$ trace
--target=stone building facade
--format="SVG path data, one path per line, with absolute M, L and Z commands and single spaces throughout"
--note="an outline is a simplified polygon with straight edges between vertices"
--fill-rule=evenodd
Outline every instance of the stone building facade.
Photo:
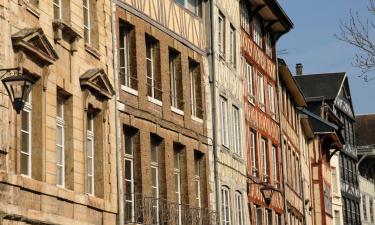
M 209 209 L 213 191 L 209 184 L 211 169 L 209 165 L 212 141 L 209 134 L 210 108 L 206 107 L 210 98 L 208 63 L 206 57 L 206 36 L 204 20 L 206 16 L 206 2 L 200 1 L 191 4 L 186 1 L 133 1 L 116 1 L 115 27 L 116 31 L 116 47 L 117 51 L 116 76 L 118 83 L 119 137 L 120 169 L 120 223 L 125 224 L 139 223 L 144 224 L 185 224 L 189 221 L 196 223 L 213 224 L 217 221 L 216 214 L 213 210 Z
M 0 224 L 116 224 L 117 199 L 115 127 L 113 122 L 115 117 L 113 78 L 110 2 L 102 0 L 94 1 L 65 0 L 57 1 L 35 1 L 29 0 L 9 1 L 1 1 L 1 11 L 0 24 L 2 31 L 0 40 L 1 50 L 1 68 L 19 68 L 23 74 L 37 81 L 22 110 L 19 115 L 14 111 L 3 84 L 1 84 L 1 98 L 0 120 L 1 133 L 0 144 L 2 149 L 0 153 Z

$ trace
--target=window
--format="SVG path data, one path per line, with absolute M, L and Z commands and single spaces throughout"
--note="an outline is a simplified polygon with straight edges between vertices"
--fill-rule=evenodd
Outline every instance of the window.
M 335 225 L 340 225 L 340 214 L 338 210 L 334 210 L 334 221 Z
M 332 176 L 332 180 L 333 190 L 334 193 L 338 193 L 338 189 L 337 176 L 337 171 L 335 167 L 332 168 L 332 174 L 331 172 Z
M 276 146 L 272 145 L 272 151 L 273 165 L 274 181 L 275 187 L 278 187 L 278 163 L 277 150 Z
M 265 35 L 266 41 L 266 53 L 271 59 L 272 57 L 272 37 L 270 33 L 268 32 L 266 32 L 266 37 Z
M 31 162 L 32 150 L 32 138 L 31 140 L 32 132 L 32 119 L 31 114 L 32 116 L 31 94 L 30 94 L 27 101 L 26 100 L 25 105 L 22 111 L 21 118 L 21 161 L 20 165 L 21 169 L 20 171 L 22 175 L 31 176 L 32 160 Z
M 223 187 L 221 191 L 222 203 L 222 213 L 221 211 L 222 219 L 222 225 L 231 225 L 231 215 L 230 200 L 230 196 L 229 189 L 225 187 Z
M 258 162 L 257 153 L 256 137 L 256 133 L 252 131 L 250 131 L 250 138 L 251 144 L 250 149 L 251 147 L 252 166 L 252 170 L 253 174 L 252 175 L 256 177 L 258 176 L 258 170 L 259 166 Z
M 275 225 L 282 225 L 282 223 L 281 214 L 276 213 L 276 219 L 275 217 L 276 221 Z
M 176 0 L 176 2 L 187 9 L 195 15 L 198 16 L 202 15 L 201 14 L 201 0 Z
M 54 9 L 54 19 L 62 19 L 62 7 L 61 0 L 55 0 L 53 1 Z
M 156 59 L 155 57 L 159 58 L 158 45 L 156 41 L 150 37 L 151 36 L 146 35 L 146 65 L 147 71 L 146 69 L 147 75 L 146 73 L 147 81 L 147 92 L 148 96 L 154 99 L 161 101 L 161 93 L 162 95 L 161 86 L 161 77 L 157 66 Z
M 255 16 L 253 20 L 253 38 L 255 43 L 260 47 L 262 47 L 262 31 L 261 22 L 258 16 Z
M 86 130 L 87 140 L 87 168 L 87 193 L 93 195 L 94 195 L 94 144 L 94 116 L 93 112 L 87 112 L 87 126 Z
M 120 22 L 119 35 L 120 40 L 119 41 L 120 46 L 119 47 L 119 57 L 120 55 L 119 61 L 120 65 L 119 68 L 121 83 L 124 87 L 132 89 L 137 90 L 138 83 L 134 66 L 135 64 L 135 48 L 134 27 L 124 22 Z
M 83 0 L 83 7 L 84 25 L 84 37 L 85 43 L 86 43 L 90 45 L 91 43 L 91 19 L 90 4 L 90 0 Z
M 231 23 L 230 28 L 230 59 L 230 63 L 235 69 L 236 65 L 236 31 L 233 25 Z
M 124 189 L 125 197 L 125 220 L 129 222 L 134 222 L 134 199 L 135 195 L 134 190 L 134 146 L 133 142 L 134 136 L 130 129 L 126 129 L 125 132 L 125 146 L 124 157 L 125 155 L 124 166 L 125 170 L 124 177 L 125 191 Z
M 272 210 L 268 209 L 267 208 L 266 213 L 267 225 L 272 225 Z
M 176 52 L 177 51 L 170 50 L 169 53 L 169 70 L 170 76 L 171 106 L 177 109 L 183 110 L 183 93 L 182 74 L 180 57 L 180 53 Z
M 228 120 L 227 105 L 227 101 L 224 97 L 220 97 L 220 108 L 221 116 L 222 140 L 222 145 L 229 147 L 228 138 Z
M 250 19 L 249 10 L 247 5 L 245 1 L 241 1 L 240 4 L 241 27 L 249 34 L 250 34 L 250 25 L 249 23 Z
M 219 54 L 222 56 L 224 56 L 225 52 L 225 19 L 224 15 L 220 12 L 219 11 L 218 22 L 218 44 Z
M 362 201 L 363 215 L 365 221 L 367 221 L 367 207 L 366 196 L 364 195 L 362 195 Z
M 263 225 L 263 222 L 262 218 L 263 212 L 261 206 L 257 205 L 254 205 L 256 213 L 256 225 Z
M 236 202 L 235 201 L 236 207 L 236 219 L 237 225 L 244 225 L 244 219 L 243 210 L 242 195 L 240 192 L 236 192 L 235 194 L 235 198 Z
M 233 144 L 234 150 L 237 155 L 242 156 L 241 147 L 241 140 L 240 135 L 241 137 L 240 126 L 240 119 L 239 110 L 237 107 L 233 106 L 232 109 L 232 114 L 233 120 L 232 118 L 233 128 Z
M 272 85 L 270 84 L 268 84 L 268 88 L 269 102 L 269 109 L 271 114 L 274 119 L 276 114 L 275 111 L 275 102 L 274 89 Z
M 194 61 L 190 60 L 189 63 L 190 84 L 191 98 L 192 116 L 198 118 L 203 119 L 203 110 L 202 93 L 201 78 L 200 69 L 200 65 Z
M 158 148 L 159 142 L 155 136 L 151 136 L 151 179 L 152 183 L 151 183 L 153 203 L 152 202 L 153 216 L 153 224 L 158 223 L 159 221 L 159 199 L 159 165 Z
M 263 178 L 264 180 L 268 179 L 268 171 L 267 154 L 267 140 L 263 138 L 261 140 L 262 155 L 263 171 Z
M 64 99 L 58 95 L 57 99 L 56 128 L 56 155 L 57 177 L 57 185 L 62 186 L 64 186 L 65 182 L 65 132 L 64 125 L 65 127 L 64 114 Z
M 264 78 L 262 74 L 258 74 L 258 91 L 259 89 L 258 96 L 259 94 L 258 98 L 259 106 L 264 112 L 265 108 L 265 97 L 264 82 Z
M 253 73 L 251 63 L 250 65 L 247 61 L 246 64 L 246 70 L 247 84 L 247 88 L 248 94 L 250 98 L 250 100 L 253 104 L 254 102 L 254 96 L 253 79 Z
M 181 209 L 181 203 L 182 205 L 181 196 L 181 180 L 180 161 L 180 151 L 174 143 L 174 174 L 175 194 L 175 200 L 178 205 L 176 214 L 177 214 L 176 220 L 176 224 L 180 225 L 182 223 L 181 218 L 182 220 Z
M 195 204 L 197 208 L 201 208 L 202 204 L 201 203 L 201 157 L 196 153 L 195 152 L 194 158 L 195 170 L 195 174 L 194 178 L 196 195 L 195 200 Z
M 369 214 L 371 223 L 374 223 L 374 214 L 373 203 L 373 199 L 369 199 Z

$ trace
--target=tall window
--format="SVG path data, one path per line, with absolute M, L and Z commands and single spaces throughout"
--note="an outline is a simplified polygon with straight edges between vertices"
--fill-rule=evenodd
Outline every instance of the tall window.
M 195 202 L 195 204 L 197 208 L 201 208 L 202 207 L 201 200 L 201 157 L 196 153 L 194 154 L 195 174 L 194 178 L 196 195 Z
M 171 106 L 178 109 L 183 109 L 183 93 L 182 76 L 180 64 L 180 55 L 178 52 L 170 50 L 169 53 L 169 70 L 170 76 Z
M 124 22 L 120 22 L 119 33 L 119 39 L 120 37 L 119 44 L 120 44 L 119 49 L 119 54 L 120 56 L 119 61 L 120 67 L 119 65 L 121 84 L 128 88 L 135 90 L 137 90 L 137 81 L 136 74 L 133 68 L 133 61 L 135 56 L 131 54 L 132 50 L 135 48 L 134 32 L 134 28 L 130 25 Z
M 54 19 L 62 19 L 62 7 L 61 0 L 55 0 L 53 1 L 54 11 Z
M 332 168 L 332 174 L 331 172 L 332 176 L 333 192 L 336 193 L 338 193 L 338 189 L 337 176 L 337 171 L 335 167 Z
M 221 119 L 222 133 L 222 145 L 229 147 L 228 138 L 228 115 L 227 110 L 228 106 L 227 105 L 227 101 L 224 97 L 220 97 L 220 105 Z
M 222 200 L 221 198 L 222 204 L 222 210 L 221 214 L 222 220 L 222 225 L 231 225 L 231 215 L 230 200 L 230 196 L 229 189 L 226 187 L 222 187 L 221 194 Z
M 87 133 L 86 131 L 87 139 L 87 167 L 87 193 L 93 195 L 94 195 L 94 116 L 93 112 L 87 112 Z
M 267 225 L 272 225 L 272 210 L 268 209 L 267 208 L 266 213 Z M 297 225 L 296 222 L 295 225 Z
M 236 67 L 236 31 L 233 25 L 231 23 L 230 28 L 230 47 L 230 64 L 233 66 L 231 67 Z
M 150 36 L 146 35 L 146 68 L 147 88 L 147 92 L 148 96 L 154 99 L 161 101 L 161 97 L 162 93 L 161 88 L 161 77 L 157 61 L 159 60 L 158 42 L 155 40 Z
M 275 102 L 274 89 L 272 85 L 270 84 L 268 84 L 268 88 L 269 102 L 269 106 L 270 112 L 273 118 L 275 118 L 276 113 L 275 112 Z
M 244 225 L 244 214 L 243 209 L 244 209 L 242 201 L 242 195 L 241 193 L 237 191 L 235 194 L 236 213 L 236 219 L 237 225 Z
M 21 116 L 22 120 L 21 125 L 21 165 L 20 163 L 21 170 L 21 174 L 28 176 L 31 176 L 31 172 L 32 164 L 31 166 L 32 146 L 31 136 L 32 134 L 32 116 L 31 118 L 32 111 L 31 98 L 31 94 L 30 94 L 27 101 L 26 100 L 25 105 L 22 111 L 22 115 Z
M 277 150 L 276 146 L 272 145 L 272 151 L 273 165 L 274 181 L 275 187 L 278 187 L 278 183 L 279 181 L 278 176 L 279 178 L 278 169 L 278 163 Z
M 57 176 L 57 185 L 62 186 L 64 186 L 65 182 L 65 131 L 64 127 L 65 123 L 64 118 L 64 99 L 58 95 L 57 99 L 56 128 L 56 150 L 57 158 L 56 156 Z
M 258 176 L 258 170 L 259 166 L 257 154 L 256 152 L 257 152 L 256 135 L 256 133 L 252 131 L 250 131 L 250 135 L 251 147 L 250 145 L 251 150 L 252 164 L 252 170 L 253 174 L 252 175 L 256 177 Z
M 255 16 L 253 20 L 253 38 L 255 43 L 260 47 L 262 47 L 262 31 L 261 22 L 258 16 Z
M 153 202 L 152 206 L 153 210 L 153 224 L 159 222 L 159 194 L 159 165 L 158 160 L 159 162 L 158 151 L 158 147 L 159 141 L 155 136 L 151 136 L 151 179 L 152 183 L 151 183 Z
M 373 203 L 373 199 L 369 199 L 369 214 L 371 223 L 374 223 L 374 212 Z
M 263 212 L 261 206 L 257 205 L 254 205 L 255 210 L 256 214 L 256 225 L 264 225 L 263 222 L 262 218 L 263 214 L 262 216 Z
M 242 156 L 241 147 L 241 140 L 240 135 L 241 137 L 240 124 L 240 119 L 239 110 L 237 107 L 233 106 L 232 108 L 232 112 L 233 134 L 233 146 L 236 154 L 237 154 L 240 156 Z
M 90 4 L 90 0 L 83 0 L 83 7 L 84 25 L 84 37 L 85 43 L 86 43 L 90 45 L 91 43 L 91 14 L 90 9 L 91 11 Z
M 276 220 L 275 225 L 282 225 L 282 223 L 281 214 L 276 213 L 276 217 L 275 218 Z
M 258 98 L 259 106 L 264 112 L 265 108 L 265 97 L 264 82 L 264 78 L 262 74 L 258 74 Z
M 134 188 L 134 151 L 133 138 L 134 138 L 133 134 L 130 129 L 126 129 L 128 130 L 125 130 L 125 150 L 124 154 L 125 158 L 124 163 L 126 164 L 124 165 L 125 171 L 124 175 L 125 191 L 125 215 L 126 221 L 130 222 L 134 222 Z
M 181 180 L 180 161 L 180 150 L 176 147 L 178 146 L 174 145 L 174 175 L 175 193 L 175 198 L 177 205 L 178 203 L 177 211 L 176 224 L 180 225 L 182 221 L 180 220 L 182 219 L 181 214 Z
M 190 84 L 191 98 L 192 116 L 202 119 L 203 117 L 202 92 L 201 79 L 200 66 L 198 63 L 191 60 L 190 62 L 189 60 L 189 66 Z
M 248 94 L 250 98 L 250 100 L 253 104 L 254 102 L 254 95 L 253 78 L 253 73 L 251 63 L 250 65 L 247 61 L 246 64 L 246 68 L 247 84 L 247 88 Z
M 364 220 L 367 221 L 367 205 L 366 196 L 364 195 L 362 195 L 362 204 L 363 212 Z
M 267 140 L 263 138 L 261 140 L 262 155 L 263 171 L 263 179 L 268 179 L 268 170 L 267 153 Z
M 225 19 L 224 15 L 220 12 L 219 11 L 218 22 L 218 44 L 219 54 L 222 56 L 224 56 L 225 52 Z
M 266 32 L 266 37 L 265 35 L 266 41 L 266 53 L 271 59 L 272 57 L 272 37 L 270 33 L 268 32 Z

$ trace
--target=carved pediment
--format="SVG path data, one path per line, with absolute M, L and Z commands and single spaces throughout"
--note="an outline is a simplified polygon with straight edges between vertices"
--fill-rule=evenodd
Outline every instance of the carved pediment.
M 43 32 L 42 28 L 25 28 L 12 35 L 12 39 L 13 47 L 16 49 L 22 50 L 26 54 L 28 54 L 37 59 L 48 65 L 53 64 L 53 62 L 57 60 L 58 56 L 56 52 L 53 48 L 51 44 Z
M 115 93 L 114 89 L 111 83 L 103 69 L 90 69 L 80 76 L 80 83 L 81 87 L 90 89 L 92 92 L 100 95 L 105 98 L 110 99 Z

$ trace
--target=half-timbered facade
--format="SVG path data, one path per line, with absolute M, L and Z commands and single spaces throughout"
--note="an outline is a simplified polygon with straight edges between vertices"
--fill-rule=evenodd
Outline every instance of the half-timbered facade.
M 278 88 L 276 70 L 276 51 L 275 44 L 282 34 L 286 33 L 292 28 L 293 24 L 285 14 L 276 1 L 249 1 L 245 0 L 240 2 L 241 28 L 241 66 L 244 76 L 243 103 L 244 101 L 245 128 L 248 157 L 248 164 L 247 169 L 248 183 L 249 209 L 251 216 L 250 220 L 252 224 L 284 224 L 285 219 L 284 214 L 284 200 L 283 173 L 280 134 L 279 101 L 276 93 Z M 274 193 L 271 204 L 267 205 L 264 200 L 260 191 L 261 185 L 271 185 L 279 191 Z
M 118 87 L 119 133 L 120 171 L 120 223 L 131 224 L 186 224 L 190 221 L 196 224 L 214 224 L 217 218 L 215 212 L 208 209 L 212 190 L 209 189 L 209 158 L 210 144 L 208 134 L 207 118 L 210 118 L 206 106 L 209 97 L 208 72 L 208 63 L 205 57 L 206 52 L 206 34 L 204 24 L 206 1 L 167 0 L 163 1 L 125 0 L 116 2 L 116 14 L 115 18 L 117 55 L 116 64 Z
M 4 69 L 13 68 L 36 82 L 20 113 L 16 114 L 3 83 L 0 84 L 0 130 L 0 224 L 116 224 L 117 202 L 116 167 L 115 122 L 112 52 L 112 37 L 110 21 L 110 1 L 82 1 L 74 0 L 52 1 L 5 1 L 0 3 L 1 12 L 0 25 L 2 29 L 0 57 L 1 78 L 10 78 L 11 73 L 5 73 Z

